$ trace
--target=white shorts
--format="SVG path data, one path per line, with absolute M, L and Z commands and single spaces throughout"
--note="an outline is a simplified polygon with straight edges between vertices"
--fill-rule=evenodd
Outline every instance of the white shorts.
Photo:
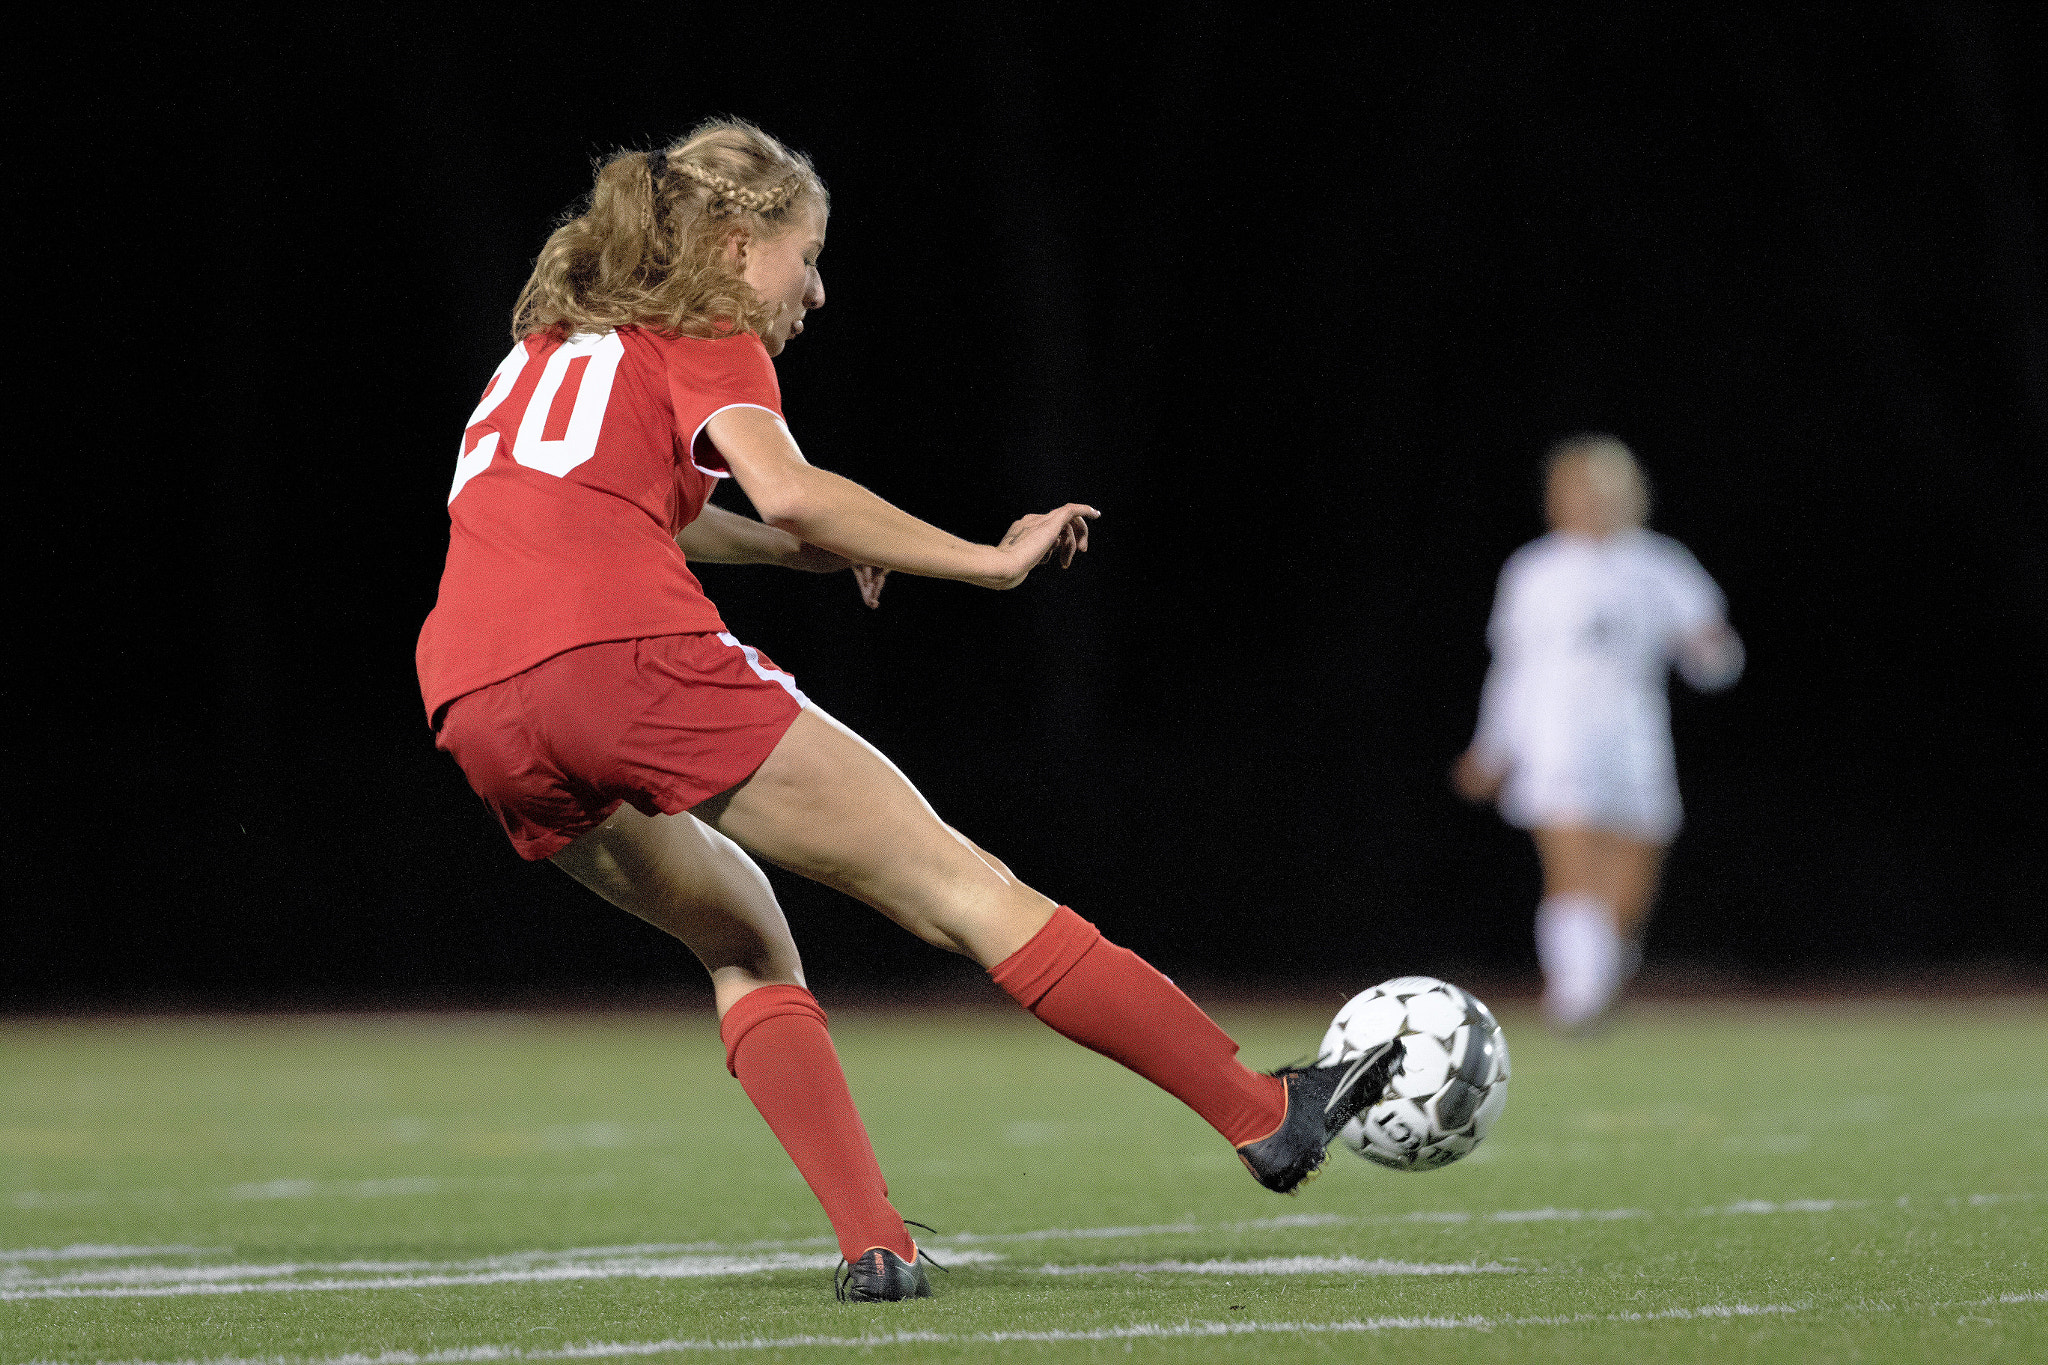
M 1667 844 L 1675 838 L 1682 824 L 1682 807 L 1673 770 L 1668 762 L 1658 764 L 1651 755 L 1638 755 L 1635 762 L 1616 762 L 1611 754 L 1547 754 L 1512 762 L 1497 805 L 1504 820 L 1519 828 L 1579 826 L 1607 830 L 1646 842 Z

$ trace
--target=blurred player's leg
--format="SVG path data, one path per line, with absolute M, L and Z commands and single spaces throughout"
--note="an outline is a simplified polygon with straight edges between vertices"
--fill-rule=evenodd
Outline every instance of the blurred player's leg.
M 1603 1013 L 1620 983 L 1625 951 L 1623 941 L 1615 930 L 1611 908 L 1597 898 L 1586 893 L 1571 892 L 1546 896 L 1537 910 L 1535 933 L 1545 983 L 1544 1010 L 1551 1022 L 1565 1029 L 1583 1025 Z
M 886 757 L 816 707 L 809 707 L 750 780 L 696 808 L 697 814 L 763 858 L 859 898 L 926 941 L 976 959 L 1020 1003 L 1065 1036 L 1118 1061 L 1180 1099 L 1237 1146 L 1262 1138 L 1277 1129 L 1286 1113 L 1286 1084 L 1238 1063 L 1235 1043 L 1168 980 L 1135 955 L 1110 943 L 1086 920 L 1037 893 L 946 825 Z
M 779 906 L 760 868 L 733 842 L 687 814 L 650 817 L 624 805 L 605 823 L 554 856 L 554 862 L 597 894 L 684 941 L 711 974 L 730 1069 L 800 1170 L 831 1221 L 843 1255 L 851 1261 L 879 1246 L 914 1262 L 916 1249 L 892 1205 L 868 1135 L 849 1094 L 823 1011 L 805 987 L 799 956 Z
M 1593 831 L 1598 868 L 1610 902 L 1615 907 L 1617 928 L 1624 938 L 1633 941 L 1640 938 L 1656 896 L 1666 849 L 1662 845 L 1607 831 Z
M 1663 847 L 1612 832 L 1581 827 L 1550 827 L 1531 830 L 1543 865 L 1545 894 L 1536 919 L 1536 942 L 1545 980 L 1545 1012 L 1555 1024 L 1568 1029 L 1586 1024 L 1603 1014 L 1639 962 L 1639 936 L 1654 894 L 1663 854 Z

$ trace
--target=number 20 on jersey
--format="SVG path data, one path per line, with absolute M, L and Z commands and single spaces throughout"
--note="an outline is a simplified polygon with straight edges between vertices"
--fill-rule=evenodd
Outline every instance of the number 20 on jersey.
M 593 457 L 623 350 L 617 333 L 576 335 L 541 358 L 531 355 L 523 341 L 516 344 L 496 369 L 465 426 L 448 501 L 452 503 L 471 479 L 484 471 L 503 448 L 517 464 L 560 478 Z M 507 429 L 514 432 L 509 448 L 503 447 L 502 436 Z M 528 371 L 538 367 L 537 381 L 527 385 Z M 525 391 L 524 403 L 512 405 L 513 396 Z

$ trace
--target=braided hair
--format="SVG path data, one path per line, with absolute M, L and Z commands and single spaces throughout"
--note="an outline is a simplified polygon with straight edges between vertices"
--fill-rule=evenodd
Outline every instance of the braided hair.
M 620 153 L 600 164 L 590 197 L 559 224 L 542 251 L 514 309 L 513 334 L 599 332 L 637 324 L 672 335 L 721 336 L 741 331 L 762 332 L 774 316 L 726 260 L 726 244 L 735 230 L 773 239 L 797 226 L 808 207 L 830 204 L 824 187 L 809 160 L 753 125 L 736 119 L 711 119 L 665 150 Z
M 707 167 L 688 161 L 674 163 L 674 170 L 704 188 L 710 195 L 704 210 L 716 217 L 729 217 L 739 210 L 764 215 L 773 214 L 787 206 L 804 187 L 805 178 L 802 172 L 793 173 L 777 184 L 765 190 L 746 187 Z

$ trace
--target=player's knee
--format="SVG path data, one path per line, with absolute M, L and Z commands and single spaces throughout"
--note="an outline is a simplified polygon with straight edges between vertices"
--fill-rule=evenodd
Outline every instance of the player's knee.
M 777 935 L 727 925 L 722 932 L 690 934 L 688 945 L 716 981 L 721 973 L 730 972 L 764 983 L 800 983 L 803 976 L 801 958 L 793 939 L 785 933 Z
M 944 947 L 986 963 L 995 945 L 1005 945 L 1002 955 L 1037 932 L 1057 909 L 1055 903 L 1022 883 L 1006 878 L 1003 884 L 992 886 L 985 882 L 952 884 L 949 895 L 937 897 L 929 914 L 929 925 L 943 940 L 926 937 Z

